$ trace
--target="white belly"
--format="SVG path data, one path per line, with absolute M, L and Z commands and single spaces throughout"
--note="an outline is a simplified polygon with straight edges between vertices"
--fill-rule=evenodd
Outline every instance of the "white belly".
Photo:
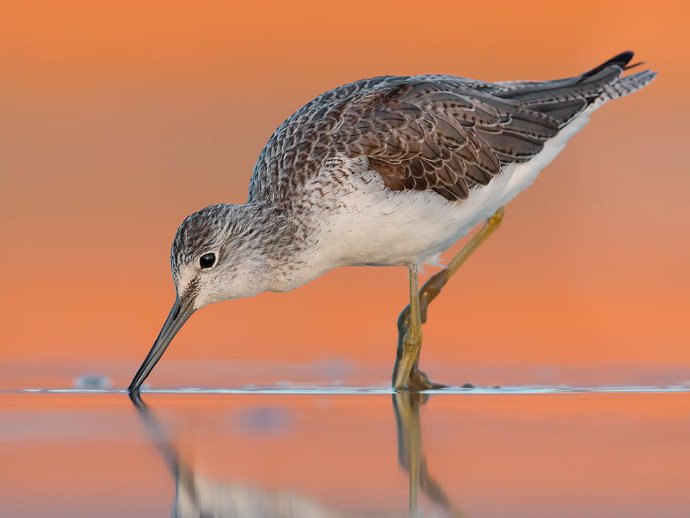
M 484 221 L 532 183 L 544 167 L 562 150 L 569 138 L 582 128 L 594 107 L 590 107 L 573 121 L 555 137 L 546 143 L 542 151 L 528 162 L 508 167 L 486 186 L 471 191 L 468 199 L 458 202 L 450 202 L 434 191 L 392 191 L 384 186 L 379 174 L 373 171 L 361 172 L 366 181 L 352 187 L 352 192 L 343 197 L 343 207 L 333 215 L 324 215 L 324 227 L 318 238 L 322 254 L 314 260 L 316 269 L 326 270 L 336 266 L 353 265 L 392 265 L 434 262 L 439 254 L 465 235 L 477 224 Z

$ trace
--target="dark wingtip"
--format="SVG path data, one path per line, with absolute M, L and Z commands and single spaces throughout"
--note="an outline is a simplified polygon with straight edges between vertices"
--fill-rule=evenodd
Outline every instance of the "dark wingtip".
M 624 67 L 624 71 L 625 69 L 626 71 L 640 66 L 645 64 L 646 63 L 642 61 L 631 64 Z
M 588 71 L 581 76 L 582 79 L 588 78 L 595 75 L 605 69 L 611 66 L 617 66 L 624 70 L 625 70 L 628 64 L 634 56 L 634 52 L 629 50 L 620 53 L 598 66 Z M 637 66 L 639 64 L 636 64 L 629 67 Z
M 611 65 L 617 65 L 623 68 L 631 61 L 634 56 L 634 51 L 628 50 L 619 54 L 608 60 L 608 61 L 601 65 L 603 67 Z

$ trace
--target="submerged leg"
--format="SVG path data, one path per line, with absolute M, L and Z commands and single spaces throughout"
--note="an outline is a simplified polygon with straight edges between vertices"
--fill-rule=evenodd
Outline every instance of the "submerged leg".
M 418 297 L 411 297 L 411 303 L 403 309 L 398 319 L 398 345 L 396 361 L 393 376 L 394 389 L 405 388 L 412 390 L 423 390 L 442 387 L 443 385 L 431 382 L 423 372 L 419 370 L 419 352 L 421 348 L 421 324 L 426 323 L 429 305 L 438 295 L 447 282 L 465 261 L 501 224 L 504 214 L 504 208 L 499 208 L 486 222 L 481 228 L 466 244 L 450 262 L 447 267 L 430 277 L 420 290 Z M 405 374 L 401 372 L 401 365 L 405 356 L 405 338 L 412 327 L 414 320 L 412 302 L 415 298 L 418 306 L 420 325 L 419 337 L 420 343 L 416 351 L 416 356 L 409 372 L 406 376 L 407 380 L 404 385 L 398 386 L 398 380 Z

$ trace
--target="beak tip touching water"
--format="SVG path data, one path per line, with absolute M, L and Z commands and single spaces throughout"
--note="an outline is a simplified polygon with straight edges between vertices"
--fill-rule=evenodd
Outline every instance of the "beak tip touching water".
M 138 393 L 141 386 L 162 356 L 165 351 L 172 340 L 182 326 L 195 310 L 193 302 L 193 298 L 188 300 L 177 298 L 160 332 L 147 356 L 135 375 L 127 390 L 130 393 Z

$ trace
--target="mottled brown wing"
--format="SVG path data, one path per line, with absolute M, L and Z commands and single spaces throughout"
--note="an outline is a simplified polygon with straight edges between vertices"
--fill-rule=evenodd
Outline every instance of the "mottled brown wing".
M 486 185 L 506 164 L 527 161 L 541 150 L 545 141 L 554 136 L 559 131 L 560 123 L 547 114 L 523 107 L 520 102 L 501 98 L 469 88 L 461 81 L 433 81 L 423 77 L 403 79 L 396 84 L 384 84 L 351 103 L 344 115 L 344 119 L 333 139 L 340 151 L 350 157 L 367 156 L 370 167 L 380 173 L 387 187 L 396 190 L 410 189 L 419 190 L 431 189 L 451 200 L 466 199 L 472 187 Z
M 388 187 L 395 190 L 410 189 L 421 190 L 432 189 L 450 200 L 465 199 L 472 187 L 487 185 L 507 164 L 526 162 L 540 152 L 545 143 L 591 103 L 603 96 L 618 94 L 606 90 L 617 80 L 633 56 L 632 52 L 624 52 L 589 71 L 576 77 L 544 82 L 515 82 L 500 84 L 485 83 L 448 76 L 420 76 L 408 78 L 392 78 L 387 82 L 375 86 L 350 104 L 341 127 L 334 140 L 348 156 L 367 156 L 371 168 L 379 172 Z
M 507 165 L 527 161 L 542 150 L 544 143 L 570 122 L 592 102 L 623 95 L 646 84 L 655 74 L 645 71 L 617 81 L 632 57 L 632 52 L 624 52 L 593 69 L 576 77 L 542 82 L 526 82 L 490 83 L 443 75 L 406 77 L 384 76 L 347 84 L 325 93 L 299 109 L 279 127 L 269 140 L 256 163 L 250 186 L 250 201 L 267 199 L 276 204 L 291 203 L 293 193 L 300 191 L 323 170 L 327 161 L 337 155 L 353 158 L 367 157 L 370 167 L 378 172 L 390 189 L 433 190 L 450 200 L 466 199 L 471 188 L 485 185 Z

